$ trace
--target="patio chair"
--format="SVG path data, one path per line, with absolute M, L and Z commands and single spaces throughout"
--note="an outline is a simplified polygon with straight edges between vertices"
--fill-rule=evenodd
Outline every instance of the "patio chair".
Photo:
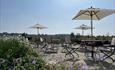
M 58 46 L 54 46 L 46 44 L 42 47 L 44 48 L 44 53 L 49 54 L 54 53 L 58 53 Z
M 82 48 L 82 49 L 86 47 L 86 43 L 83 41 L 81 41 L 80 45 Z
M 108 58 L 112 60 L 114 63 L 115 61 L 115 59 L 114 59 L 110 56 L 115 55 L 115 38 L 112 38 L 111 43 L 112 44 L 104 45 L 103 46 L 104 48 L 100 50 L 104 55 L 102 61 L 106 60 Z
M 46 43 L 44 43 L 40 49 L 40 51 L 44 51 L 43 52 L 48 48 L 48 44 Z
M 64 51 L 65 49 L 65 58 L 69 58 L 73 60 L 74 60 L 74 59 L 76 55 L 78 59 L 79 55 L 77 52 L 78 48 L 76 48 L 72 47 L 72 45 L 70 39 L 67 39 L 66 37 L 65 42 L 62 46 L 63 48 Z
M 58 52 L 58 48 L 46 48 L 44 52 L 45 53 L 47 54 L 56 53 Z

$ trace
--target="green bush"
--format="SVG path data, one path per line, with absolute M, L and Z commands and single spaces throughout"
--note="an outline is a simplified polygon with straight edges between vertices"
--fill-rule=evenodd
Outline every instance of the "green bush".
M 30 46 L 24 45 L 26 44 L 15 39 L 11 39 L 3 40 L 5 39 L 0 39 L 0 70 L 14 70 L 12 69 L 17 70 L 44 70 L 45 63 L 40 56 L 29 47 Z

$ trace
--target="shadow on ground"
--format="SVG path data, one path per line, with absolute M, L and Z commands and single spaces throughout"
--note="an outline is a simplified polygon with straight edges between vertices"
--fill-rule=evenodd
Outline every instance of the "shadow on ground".
M 86 64 L 90 67 L 95 67 L 99 70 L 115 70 L 115 65 L 114 65 L 111 63 L 106 62 L 102 62 L 90 60 L 85 60 Z

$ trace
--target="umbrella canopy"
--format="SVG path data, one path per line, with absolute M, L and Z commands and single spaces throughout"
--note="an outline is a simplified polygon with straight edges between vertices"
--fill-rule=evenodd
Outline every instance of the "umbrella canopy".
M 77 20 L 91 20 L 91 15 L 92 17 L 92 19 L 95 20 L 101 20 L 101 19 L 114 13 L 115 13 L 115 10 L 107 9 L 93 8 L 92 7 L 84 10 L 80 10 L 78 14 L 72 19 Z
M 39 34 L 39 30 L 42 29 L 46 29 L 48 27 L 38 24 L 35 25 L 30 28 L 34 28 L 38 30 L 38 34 Z
M 81 25 L 81 26 L 74 28 L 77 29 L 81 29 L 82 31 L 82 35 L 84 35 L 84 30 L 92 29 L 91 28 L 91 27 L 84 24 Z
M 39 24 L 37 24 L 31 27 L 32 28 L 43 29 L 48 28 L 44 26 Z
M 91 29 L 91 27 L 84 24 L 83 24 L 80 26 L 75 28 L 75 29 L 79 29 L 86 30 Z
M 113 14 L 114 12 L 115 14 L 115 10 L 107 9 L 105 9 L 95 8 L 92 7 L 84 10 L 80 10 L 78 14 L 72 19 L 75 20 L 91 20 L 91 32 L 91 36 L 93 36 L 93 21 L 92 20 L 100 20 L 105 17 Z

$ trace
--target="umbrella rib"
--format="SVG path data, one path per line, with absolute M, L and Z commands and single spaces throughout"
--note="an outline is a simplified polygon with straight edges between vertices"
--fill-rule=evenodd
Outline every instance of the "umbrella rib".
M 98 13 L 99 11 L 96 12 L 92 11 L 93 13 L 90 12 L 90 11 L 88 11 L 90 15 L 90 17 L 92 15 L 92 16 L 95 15 L 99 21 L 100 19 L 97 15 L 96 13 Z M 94 13 L 94 14 L 93 14 Z
M 86 11 L 91 15 L 89 16 L 93 15 L 90 11 Z
M 76 18 L 77 17 L 78 17 L 83 14 L 89 11 L 85 11 L 82 13 L 81 13 L 73 18 L 72 20 Z M 79 12 L 83 11 L 84 10 L 82 10 Z
M 100 19 L 97 15 L 97 13 L 100 11 L 95 12 L 93 11 L 95 16 L 96 16 L 99 21 Z

